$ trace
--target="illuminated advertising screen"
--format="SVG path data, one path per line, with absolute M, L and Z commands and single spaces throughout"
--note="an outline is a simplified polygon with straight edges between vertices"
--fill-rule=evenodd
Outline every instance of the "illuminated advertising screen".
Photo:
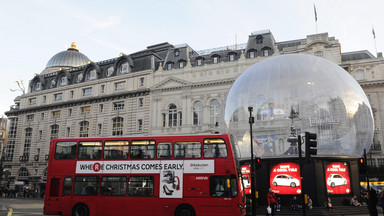
M 280 163 L 273 166 L 270 172 L 270 186 L 273 191 L 277 194 L 287 194 L 292 195 L 301 194 L 302 189 L 301 188 L 300 168 L 298 163 L 286 162 L 288 163 Z
M 349 170 L 348 166 L 346 162 L 331 162 L 333 163 L 328 163 L 325 168 L 325 176 L 326 180 L 327 192 L 330 194 L 349 194 L 351 191 L 350 181 L 349 174 Z

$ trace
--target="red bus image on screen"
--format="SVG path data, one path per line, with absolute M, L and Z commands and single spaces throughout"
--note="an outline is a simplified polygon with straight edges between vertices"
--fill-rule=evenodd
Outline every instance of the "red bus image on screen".
M 44 210 L 44 215 L 79 215 L 83 216 L 128 215 L 138 216 L 147 215 L 171 216 L 190 215 L 245 215 L 245 196 L 240 184 L 241 171 L 234 145 L 233 137 L 227 133 L 222 135 L 167 136 L 149 137 L 121 137 L 52 139 L 51 144 L 48 165 Z
M 270 172 L 270 186 L 273 191 L 278 194 L 290 194 L 294 195 L 297 194 L 301 194 L 302 189 L 301 191 L 300 169 L 299 164 L 291 162 L 287 162 L 285 163 L 280 163 L 273 166 Z
M 327 190 L 328 193 L 333 194 L 350 194 L 351 192 L 349 173 L 349 169 L 346 162 L 333 162 L 326 165 L 325 174 Z

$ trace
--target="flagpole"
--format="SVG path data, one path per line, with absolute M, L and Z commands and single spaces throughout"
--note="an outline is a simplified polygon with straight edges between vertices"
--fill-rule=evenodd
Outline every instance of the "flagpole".
M 372 31 L 374 39 L 375 50 L 376 58 L 377 56 L 377 51 L 376 38 L 374 28 L 372 24 Z
M 316 34 L 318 34 L 317 20 L 317 13 L 315 3 L 314 4 L 314 10 L 315 20 Z

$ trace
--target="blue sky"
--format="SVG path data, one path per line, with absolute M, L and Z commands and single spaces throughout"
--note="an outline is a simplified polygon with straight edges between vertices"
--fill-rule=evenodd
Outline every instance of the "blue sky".
M 377 52 L 384 52 L 384 0 L 318 0 L 314 1 L 302 0 L 195 0 L 191 1 L 167 0 L 118 1 L 84 0 L 80 1 L 68 0 L 0 0 L 0 78 L 0 115 L 7 111 L 16 96 L 20 95 L 21 91 L 11 92 L 10 89 L 17 89 L 16 80 L 23 80 L 26 88 L 35 73 L 39 74 L 53 55 L 67 49 L 72 42 L 76 42 L 79 50 L 94 62 L 116 57 L 122 52 L 128 54 L 145 49 L 149 45 L 165 42 L 176 44 L 186 43 L 196 50 L 220 47 L 235 44 L 237 34 L 237 43 L 245 43 L 249 34 L 254 31 L 270 29 L 277 42 L 304 38 L 308 35 L 317 33 L 314 18 L 314 2 L 316 6 L 318 20 L 317 25 L 319 33 L 326 32 L 340 41 L 342 52 L 368 50 L 376 56 L 375 45 L 372 32 L 373 25 L 376 35 Z

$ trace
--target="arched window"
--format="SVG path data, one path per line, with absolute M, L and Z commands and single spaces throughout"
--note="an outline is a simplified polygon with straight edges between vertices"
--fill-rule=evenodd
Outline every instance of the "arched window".
M 56 125 L 52 125 L 51 128 L 51 133 L 50 140 L 55 139 L 53 138 L 58 138 L 59 126 L 60 125 L 54 124 Z
M 272 49 L 268 48 L 263 48 L 262 51 L 262 56 L 269 56 L 271 54 L 270 50 Z
M 106 76 L 109 77 L 113 74 L 114 70 L 114 68 L 115 67 L 111 66 L 107 68 L 106 72 Z
M 27 157 L 28 159 L 29 157 L 31 144 L 32 136 L 32 128 L 26 128 L 25 131 L 25 140 L 24 145 L 23 156 Z
M 80 122 L 80 128 L 79 137 L 88 137 L 89 127 L 89 122 L 87 121 L 84 121 Z
M 167 70 L 172 70 L 173 66 L 173 62 L 169 62 L 165 65 L 167 66 Z
M 181 112 L 177 112 L 177 106 L 173 104 L 172 103 L 169 107 L 168 112 L 168 126 L 171 127 L 181 126 L 182 122 L 182 114 Z
M 175 49 L 177 50 L 174 50 L 174 55 L 175 57 L 179 56 L 180 52 L 179 49 Z
M 112 136 L 122 136 L 123 134 L 123 123 L 124 119 L 121 117 L 117 117 L 113 119 L 112 120 Z
M 60 86 L 64 86 L 68 84 L 68 80 L 67 76 L 64 75 L 60 77 L 58 81 Z
M 84 74 L 80 73 L 76 76 L 76 82 L 79 83 L 83 80 L 83 75 Z
M 314 53 L 315 56 L 323 58 L 324 56 L 324 55 L 323 51 L 318 51 Z
M 220 61 L 220 56 L 219 55 L 216 55 L 212 56 L 212 63 L 215 64 L 219 63 Z
M 196 60 L 197 64 L 197 66 L 202 66 L 204 63 L 204 59 L 200 57 L 201 58 L 197 58 Z
M 193 109 L 193 125 L 201 125 L 203 120 L 203 108 L 204 110 L 203 103 L 199 101 L 195 103 Z
M 87 75 L 86 80 L 90 81 L 93 80 L 97 79 L 97 75 L 96 68 L 95 70 L 94 68 L 90 70 Z
M 56 82 L 53 78 L 50 82 L 50 88 L 54 88 L 56 86 Z
M 124 74 L 129 73 L 129 66 L 128 62 L 123 62 L 120 66 L 120 74 Z
M 263 36 L 259 35 L 256 37 L 256 43 L 258 44 L 262 44 L 263 42 Z
M 28 179 L 29 175 L 29 172 L 27 168 L 23 167 L 19 169 L 18 175 L 18 179 Z
M 185 67 L 185 61 L 184 60 L 180 60 L 179 63 L 179 67 L 180 69 Z
M 216 99 L 215 99 L 211 101 L 210 106 L 210 123 L 213 124 L 218 124 L 219 117 L 220 113 L 219 109 L 220 105 L 218 100 Z
M 248 53 L 247 57 L 250 58 L 255 58 L 256 56 L 256 50 L 255 49 L 251 49 L 247 51 L 249 52 Z
M 41 83 L 42 82 L 38 81 L 35 83 L 34 90 L 37 91 L 41 90 Z
M 365 70 L 363 69 L 357 69 L 355 72 L 355 79 L 358 80 L 365 80 Z

